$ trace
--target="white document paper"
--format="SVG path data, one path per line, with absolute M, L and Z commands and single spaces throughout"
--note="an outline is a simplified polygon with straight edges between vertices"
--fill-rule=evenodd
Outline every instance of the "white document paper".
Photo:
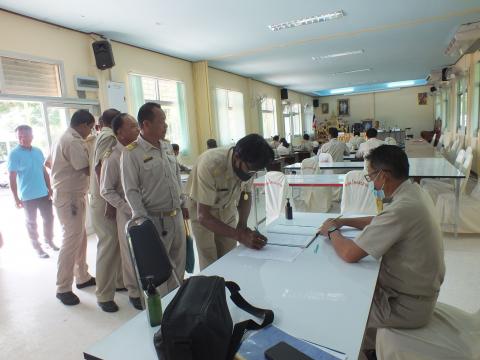
M 303 235 L 309 235 L 312 237 L 314 237 L 316 233 L 317 229 L 316 227 L 304 226 L 293 226 L 281 224 L 273 224 L 268 226 L 266 230 L 267 234 L 272 233 L 288 234 Z
M 299 247 L 280 246 L 267 244 L 266 246 L 259 250 L 252 249 L 244 247 L 238 252 L 238 256 L 243 256 L 260 259 L 277 261 L 292 262 L 295 260 L 298 255 L 302 253 L 303 249 Z
M 274 233 L 270 233 L 268 231 L 265 235 L 268 240 L 268 244 L 273 245 L 288 247 L 293 247 L 306 248 L 312 241 L 315 235 L 288 234 Z

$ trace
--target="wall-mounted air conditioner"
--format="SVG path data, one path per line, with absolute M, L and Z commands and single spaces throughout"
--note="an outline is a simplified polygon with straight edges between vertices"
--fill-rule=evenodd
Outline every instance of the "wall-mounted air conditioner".
M 474 22 L 470 23 L 461 25 L 454 35 L 449 44 L 445 50 L 446 55 L 454 56 L 461 55 L 475 51 L 478 46 L 475 45 L 480 44 L 477 40 L 480 40 L 480 22 Z
M 93 91 L 98 92 L 99 88 L 99 84 L 98 80 L 94 77 L 82 76 L 77 76 L 79 75 L 75 76 L 75 89 L 78 91 Z

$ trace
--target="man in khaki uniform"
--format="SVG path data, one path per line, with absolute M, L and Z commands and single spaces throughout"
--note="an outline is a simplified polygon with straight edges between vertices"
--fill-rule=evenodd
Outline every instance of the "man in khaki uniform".
M 89 165 L 88 152 L 84 141 L 89 135 L 95 123 L 94 117 L 87 110 L 79 110 L 74 113 L 70 122 L 70 126 L 61 137 L 53 151 L 51 169 L 53 193 L 53 201 L 62 229 L 62 243 L 58 259 L 57 288 L 57 297 L 64 305 L 75 305 L 79 303 L 79 299 L 72 291 L 72 286 L 74 275 L 79 289 L 95 285 L 95 278 L 88 274 L 86 260 L 87 239 L 85 226 L 86 214 L 86 194 L 88 189 L 89 173 Z
M 131 210 L 125 199 L 123 188 L 121 182 L 120 159 L 124 147 L 133 142 L 139 136 L 139 131 L 137 123 L 133 117 L 127 114 L 119 114 L 112 120 L 112 129 L 118 141 L 111 151 L 107 151 L 104 157 L 102 164 L 100 180 L 100 192 L 103 198 L 112 206 L 116 209 L 116 227 L 118 231 L 116 242 L 112 242 L 109 246 L 108 254 L 110 269 L 114 269 L 121 266 L 123 274 L 123 280 L 128 292 L 130 303 L 137 309 L 142 310 L 142 306 L 135 272 L 129 252 L 125 231 L 126 224 L 131 217 Z M 111 284 L 113 285 L 114 272 L 109 272 L 112 278 Z M 112 285 L 111 294 L 114 294 L 114 289 Z M 97 284 L 99 277 L 97 271 Z
M 163 242 L 169 256 L 176 269 L 176 273 L 179 279 L 183 281 L 186 259 L 186 241 L 182 215 L 187 217 L 187 210 L 183 208 L 181 197 L 181 186 L 179 170 L 174 155 L 168 156 L 165 150 L 168 146 L 161 141 L 165 136 L 166 131 L 165 114 L 159 105 L 155 103 L 146 103 L 139 109 L 138 120 L 141 132 L 136 141 L 127 146 L 121 157 L 121 164 L 122 182 L 126 199 L 132 210 L 132 218 L 147 217 L 152 219 Z M 172 275 L 169 280 L 159 288 L 162 295 L 173 290 L 177 285 Z
M 347 145 L 342 142 L 337 140 L 338 136 L 338 129 L 333 127 L 328 129 L 329 135 L 330 140 L 321 147 L 319 153 L 329 153 L 332 157 L 334 162 L 342 162 L 344 155 L 349 155 L 349 151 Z
M 367 157 L 368 165 L 368 174 L 366 178 L 372 186 L 375 193 L 385 204 L 383 211 L 374 217 L 328 220 L 321 227 L 322 234 L 329 237 L 338 255 L 348 262 L 356 262 L 369 254 L 377 259 L 382 258 L 382 262 L 368 322 L 363 349 L 374 349 L 376 329 L 384 327 L 401 328 L 417 328 L 426 325 L 431 318 L 445 273 L 443 239 L 432 200 L 416 183 L 411 183 L 409 179 L 409 167 L 407 155 L 397 146 L 383 145 L 373 150 Z M 354 241 L 344 237 L 339 230 L 341 226 L 351 226 L 364 230 Z
M 115 257 L 119 255 L 114 251 L 118 245 L 118 239 L 116 222 L 115 217 L 115 208 L 108 203 L 100 194 L 99 185 L 99 181 L 102 165 L 103 158 L 107 152 L 111 152 L 117 141 L 111 128 L 111 124 L 114 117 L 121 113 L 115 109 L 109 109 L 104 111 L 101 117 L 103 126 L 96 138 L 91 159 L 90 198 L 90 203 L 92 224 L 98 240 L 97 246 L 96 263 L 96 292 L 97 302 L 101 309 L 106 312 L 114 312 L 118 311 L 118 305 L 113 301 L 116 288 L 124 288 L 121 269 L 121 265 Z
M 273 151 L 267 142 L 259 134 L 250 134 L 239 140 L 234 148 L 220 148 L 209 150 L 200 155 L 190 174 L 187 185 L 187 193 L 190 197 L 189 208 L 192 224 L 192 230 L 194 235 L 199 256 L 200 269 L 203 269 L 237 246 L 237 241 L 249 247 L 256 249 L 262 248 L 266 242 L 266 238 L 246 226 L 251 206 L 251 197 L 252 175 L 257 171 L 264 168 L 273 161 L 274 156 Z

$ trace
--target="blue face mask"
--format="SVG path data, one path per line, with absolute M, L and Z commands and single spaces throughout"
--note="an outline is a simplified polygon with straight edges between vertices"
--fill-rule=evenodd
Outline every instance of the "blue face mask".
M 372 181 L 368 183 L 369 189 L 372 193 L 376 199 L 383 200 L 385 197 L 385 192 L 384 194 L 383 185 L 382 188 L 379 190 L 375 189 L 373 181 Z

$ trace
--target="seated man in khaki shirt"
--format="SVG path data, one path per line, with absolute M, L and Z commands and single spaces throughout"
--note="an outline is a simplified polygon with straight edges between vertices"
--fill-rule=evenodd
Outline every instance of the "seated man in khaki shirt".
M 273 151 L 264 138 L 257 134 L 249 134 L 238 141 L 235 147 L 213 149 L 201 154 L 193 168 L 187 183 L 187 193 L 190 197 L 189 212 L 191 218 L 193 231 L 199 255 L 200 268 L 203 269 L 237 246 L 237 241 L 251 248 L 258 249 L 262 248 L 266 242 L 266 238 L 246 226 L 251 206 L 251 177 L 257 171 L 264 168 L 273 161 L 274 156 Z
M 426 325 L 431 318 L 445 273 L 443 239 L 432 200 L 418 184 L 410 182 L 408 158 L 404 152 L 397 146 L 382 145 L 371 152 L 366 158 L 368 162 L 368 173 L 365 177 L 374 192 L 385 204 L 383 211 L 374 217 L 327 220 L 320 229 L 322 235 L 328 236 L 338 255 L 347 262 L 357 262 L 369 254 L 377 259 L 383 258 L 368 321 L 363 348 L 366 350 L 375 348 L 376 329 L 384 327 L 401 328 L 417 328 Z M 355 240 L 346 239 L 339 230 L 343 226 L 349 226 L 364 230 Z

